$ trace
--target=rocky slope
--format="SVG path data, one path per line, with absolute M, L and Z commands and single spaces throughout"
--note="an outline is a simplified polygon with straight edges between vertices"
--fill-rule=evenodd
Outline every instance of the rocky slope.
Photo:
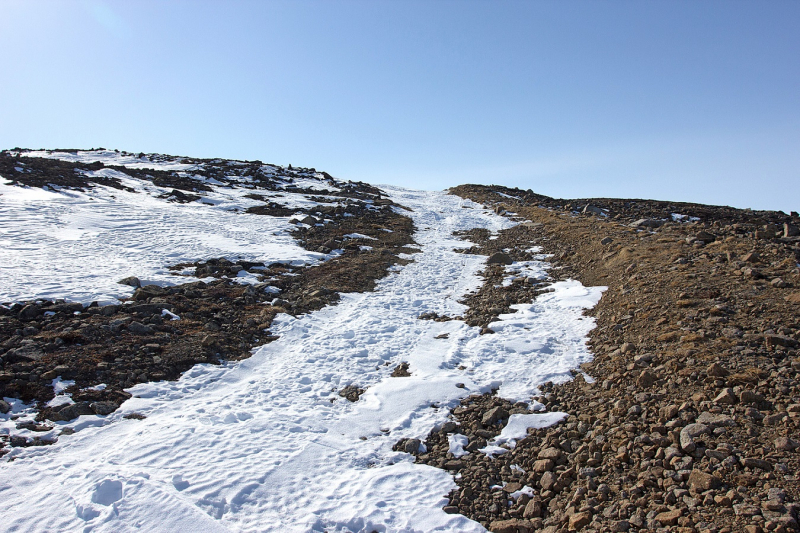
M 598 323 L 590 338 L 596 358 L 582 369 L 593 378 L 590 384 L 580 372 L 568 383 L 543 385 L 539 400 L 550 410 L 569 414 L 561 425 L 532 431 L 509 452 L 489 458 L 478 450 L 501 431 L 510 414 L 527 412 L 530 405 L 513 404 L 491 395 L 468 397 L 452 414 L 455 423 L 427 436 L 426 450 L 416 460 L 456 472 L 459 488 L 450 494 L 449 512 L 466 514 L 495 532 L 560 531 L 677 531 L 687 532 L 782 531 L 798 530 L 800 453 L 800 360 L 797 349 L 800 338 L 800 243 L 797 213 L 755 212 L 722 207 L 635 200 L 558 200 L 503 187 L 461 186 L 451 191 L 525 222 L 493 239 L 478 239 L 480 253 L 497 253 L 497 264 L 486 267 L 484 288 L 464 300 L 471 306 L 466 318 L 484 326 L 511 304 L 529 299 L 538 281 L 521 279 L 502 287 L 503 263 L 528 258 L 531 233 L 551 259 L 553 278 L 576 278 L 588 285 L 606 285 L 609 289 L 591 314 Z M 448 433 L 468 436 L 467 455 L 456 457 L 449 452 Z M 526 486 L 536 490 L 533 496 L 518 492 Z
M 0 174 L 18 186 L 83 191 L 99 185 L 120 189 L 125 188 L 119 178 L 95 175 L 96 170 L 111 169 L 120 174 L 168 189 L 161 200 L 182 203 L 198 201 L 212 189 L 208 182 L 230 187 L 246 183 L 258 204 L 247 209 L 248 213 L 266 216 L 295 216 L 294 238 L 306 249 L 327 254 L 336 249 L 342 251 L 335 258 L 313 266 L 294 266 L 288 263 L 263 264 L 222 257 L 187 264 L 167 265 L 175 272 L 174 286 L 141 285 L 138 278 L 125 278 L 119 282 L 136 288 L 132 296 L 120 305 L 83 304 L 61 300 L 38 300 L 0 304 L 0 395 L 38 403 L 38 423 L 22 422 L 17 429 L 35 432 L 33 436 L 0 435 L 0 456 L 12 446 L 43 445 L 54 441 L 34 436 L 52 429 L 50 421 L 71 420 L 83 414 L 110 414 L 130 395 L 124 389 L 149 380 L 175 379 L 195 364 L 248 358 L 252 348 L 276 339 L 268 330 L 277 313 L 303 314 L 338 301 L 338 293 L 370 290 L 392 265 L 406 262 L 397 255 L 411 251 L 413 224 L 378 189 L 363 183 L 341 182 L 313 169 L 265 166 L 260 162 L 236 162 L 122 153 L 117 157 L 131 159 L 143 165 L 176 161 L 193 172 L 90 163 L 26 156 L 27 151 L 0 152 Z M 289 207 L 264 194 L 268 192 L 300 194 L 315 203 L 312 207 Z M 46 404 L 54 398 L 53 378 L 75 382 L 62 392 L 71 395 L 73 402 L 52 407 Z M 233 280 L 245 271 L 258 278 L 257 284 L 243 285 Z M 206 280 L 181 283 L 181 273 Z M 9 405 L 0 399 L 0 411 L 8 413 Z
M 800 413 L 800 317 L 799 216 L 684 203 L 610 199 L 561 200 L 498 186 L 459 186 L 450 192 L 483 204 L 521 223 L 494 236 L 487 230 L 468 231 L 460 236 L 476 244 L 469 251 L 489 256 L 481 288 L 463 299 L 468 308 L 460 317 L 425 313 L 419 319 L 442 321 L 458 319 L 492 336 L 491 324 L 515 304 L 533 301 L 552 281 L 571 278 L 609 288 L 590 314 L 597 324 L 589 339 L 596 359 L 575 372 L 572 382 L 544 384 L 538 398 L 514 404 L 493 394 L 468 396 L 451 412 L 452 419 L 423 440 L 403 439 L 394 448 L 416 455 L 416 461 L 452 471 L 459 486 L 448 497 L 447 513 L 461 513 L 495 532 L 580 531 L 784 532 L 799 529 Z M 0 456 L 14 446 L 42 445 L 53 441 L 31 436 L 83 414 L 111 414 L 129 395 L 124 389 L 148 380 L 175 379 L 194 364 L 248 358 L 252 348 L 275 339 L 269 329 L 277 313 L 303 314 L 337 302 L 339 292 L 367 291 L 412 249 L 413 222 L 377 189 L 364 183 L 341 182 L 313 169 L 139 154 L 107 154 L 97 161 L 63 161 L 20 150 L 0 152 L 0 174 L 17 186 L 81 191 L 100 186 L 127 191 L 123 176 L 160 187 L 162 202 L 199 203 L 215 187 L 249 187 L 249 214 L 295 218 L 294 238 L 307 250 L 342 253 L 314 266 L 250 262 L 222 257 L 172 265 L 175 286 L 143 285 L 136 277 L 119 280 L 135 288 L 131 297 L 117 306 L 43 300 L 0 304 L 0 395 L 38 402 L 39 419 L 18 424 L 18 434 L 0 435 Z M 502 431 L 510 416 L 540 409 L 568 414 L 561 424 L 531 431 L 514 446 L 490 456 L 480 451 Z M 518 276 L 508 284 L 509 262 L 531 260 L 549 253 L 549 278 Z M 75 403 L 49 406 L 55 377 L 76 382 L 67 389 Z M 296 194 L 314 205 L 299 208 L 275 194 Z M 353 384 L 338 393 L 355 402 L 365 390 Z M 391 375 L 406 378 L 415 370 L 404 362 Z M 254 285 L 233 282 L 243 272 L 259 279 Z M 463 443 L 466 455 L 451 453 L 453 439 Z M 180 284 L 182 275 L 205 279 Z

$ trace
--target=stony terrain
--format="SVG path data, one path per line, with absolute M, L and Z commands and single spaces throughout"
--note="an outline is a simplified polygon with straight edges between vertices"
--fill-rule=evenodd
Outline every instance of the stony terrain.
M 513 404 L 491 395 L 471 396 L 452 412 L 454 422 L 427 436 L 427 453 L 417 454 L 417 460 L 456 472 L 459 488 L 450 494 L 449 512 L 466 514 L 495 532 L 617 531 L 748 532 L 797 530 L 800 507 L 800 400 L 798 342 L 800 338 L 800 243 L 797 213 L 757 212 L 720 207 L 635 200 L 559 200 L 501 187 L 461 186 L 452 191 L 526 222 L 491 240 L 470 234 L 484 255 L 496 254 L 484 273 L 485 286 L 465 300 L 471 307 L 464 318 L 485 328 L 496 316 L 535 294 L 537 282 L 520 280 L 502 288 L 503 262 L 528 259 L 532 241 L 552 256 L 552 278 L 577 278 L 585 284 L 609 286 L 599 305 L 590 312 L 598 324 L 590 339 L 596 358 L 582 370 L 594 379 L 589 384 L 579 372 L 571 383 L 546 384 L 539 399 L 549 411 L 565 411 L 569 416 L 561 425 L 530 432 L 512 451 L 490 458 L 477 450 L 499 433 L 510 414 L 528 412 L 528 404 Z M 468 454 L 458 458 L 448 453 L 448 434 L 461 433 L 469 437 Z M 534 496 L 516 493 L 526 485 L 536 490 Z
M 539 397 L 517 405 L 491 394 L 468 396 L 452 412 L 452 420 L 423 440 L 403 439 L 394 448 L 416 455 L 416 461 L 452 471 L 459 487 L 450 494 L 446 512 L 463 514 L 495 532 L 582 531 L 782 532 L 800 530 L 800 400 L 798 343 L 800 339 L 800 220 L 799 216 L 684 203 L 610 199 L 558 200 L 526 191 L 493 186 L 459 186 L 450 192 L 483 204 L 521 223 L 496 235 L 478 229 L 459 235 L 476 245 L 467 251 L 489 256 L 481 288 L 463 299 L 468 308 L 460 317 L 425 313 L 418 318 L 438 321 L 461 320 L 488 336 L 497 317 L 545 292 L 550 281 L 570 278 L 609 288 L 590 314 L 597 321 L 589 339 L 595 358 L 566 383 L 544 384 Z M 16 428 L 26 433 L 51 430 L 53 421 L 71 420 L 82 414 L 109 414 L 130 396 L 124 389 L 149 380 L 175 379 L 195 364 L 249 358 L 252 348 L 274 340 L 269 328 L 277 313 L 303 314 L 337 302 L 340 292 L 370 291 L 392 265 L 405 263 L 402 253 L 413 253 L 413 222 L 377 189 L 364 183 L 340 183 L 322 173 L 335 191 L 303 188 L 303 181 L 320 174 L 313 169 L 287 168 L 278 177 L 264 174 L 258 162 L 243 162 L 241 172 L 254 182 L 249 198 L 262 203 L 246 210 L 258 215 L 299 217 L 293 235 L 304 248 L 323 253 L 343 249 L 340 256 L 310 267 L 255 263 L 215 257 L 171 266 L 177 283 L 171 287 L 144 285 L 134 277 L 119 281 L 136 289 L 130 299 L 116 306 L 41 300 L 0 304 L 0 395 L 38 403 L 39 417 Z M 91 173 L 106 167 L 171 189 L 162 200 L 187 204 L 203 197 L 205 184 L 179 172 L 79 163 L 29 157 L 17 150 L 0 152 L 0 176 L 14 176 L 17 186 L 83 189 L 100 185 L 121 189 L 124 183 Z M 563 423 L 530 433 L 505 453 L 490 457 L 479 451 L 498 435 L 511 415 L 528 413 L 540 404 L 548 411 L 568 413 Z M 508 263 L 535 259 L 540 253 L 549 254 L 549 280 L 520 278 L 505 286 Z M 263 194 L 280 188 L 302 193 L 320 206 L 298 210 Z M 76 403 L 48 408 L 55 377 L 76 381 L 68 390 Z M 223 161 L 183 159 L 203 163 L 200 175 L 220 183 L 232 180 Z M 52 441 L 15 435 L 0 435 L 0 456 L 11 447 L 43 445 Z M 449 436 L 466 435 L 468 454 L 456 457 L 449 452 Z M 244 285 L 232 281 L 242 270 L 259 277 L 259 285 Z M 365 390 L 352 384 L 337 394 L 357 402 Z M 408 377 L 414 369 L 404 362 L 393 370 L 393 377 Z M 180 283 L 182 274 L 206 280 Z M 285 182 L 296 178 L 301 185 L 287 187 Z M 0 412 L 10 407 L 0 399 Z
M 0 395 L 39 403 L 39 424 L 26 423 L 18 428 L 43 433 L 53 428 L 48 421 L 71 420 L 83 414 L 109 414 L 131 395 L 122 389 L 151 380 L 175 379 L 195 364 L 249 358 L 251 349 L 275 339 L 268 330 L 277 313 L 302 314 L 338 301 L 338 293 L 373 290 L 375 281 L 386 275 L 390 266 L 407 261 L 397 254 L 412 253 L 412 220 L 394 211 L 392 202 L 382 198 L 379 190 L 364 183 L 339 183 L 341 190 L 322 199 L 320 190 L 306 191 L 329 205 L 306 209 L 288 208 L 269 201 L 248 211 L 254 214 L 280 216 L 301 215 L 293 234 L 305 249 L 328 253 L 333 249 L 344 250 L 340 256 L 312 267 L 298 267 L 283 263 L 263 264 L 216 258 L 191 264 L 170 265 L 176 275 L 174 287 L 144 286 L 135 277 L 119 280 L 136 288 L 131 298 L 120 305 L 85 305 L 59 300 L 0 304 Z M 79 171 L 103 168 L 102 162 L 87 164 L 21 156 L 0 152 L 0 175 L 16 176 L 18 184 L 33 187 L 56 186 L 80 190 L 99 184 L 118 188 L 123 186 L 111 178 L 89 178 Z M 180 202 L 191 201 L 205 184 L 173 172 L 115 167 L 118 171 L 174 188 L 167 200 Z M 66 390 L 76 403 L 51 408 L 44 405 L 55 396 L 52 381 L 58 376 L 76 383 Z M 12 435 L 0 435 L 0 456 L 11 446 L 49 445 L 53 441 Z M 202 160 L 205 164 L 199 172 L 220 181 L 227 179 L 225 165 Z M 243 269 L 259 277 L 260 284 L 244 286 L 231 280 Z M 265 176 L 252 192 L 275 190 L 275 178 Z M 314 169 L 287 169 L 284 178 L 308 177 Z M 215 281 L 180 283 L 182 273 Z M 244 174 L 257 176 L 261 162 L 253 162 L 252 169 Z M 8 404 L 0 399 L 0 411 L 8 413 Z M 355 234 L 365 235 L 368 239 L 342 237 Z M 25 173 L 12 171 L 22 163 Z M 280 289 L 280 298 L 270 291 Z M 326 218 L 329 223 L 316 225 Z

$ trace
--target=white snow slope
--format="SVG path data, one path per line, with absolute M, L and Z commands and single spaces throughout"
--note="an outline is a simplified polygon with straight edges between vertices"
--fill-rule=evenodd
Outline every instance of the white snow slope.
M 555 283 L 551 292 L 491 325 L 496 334 L 483 336 L 460 321 L 438 322 L 416 319 L 423 312 L 459 314 L 465 309 L 457 300 L 481 284 L 477 275 L 486 257 L 456 253 L 452 250 L 469 244 L 452 237 L 453 231 L 478 227 L 500 230 L 513 223 L 477 205 L 446 194 L 386 188 L 395 201 L 411 208 L 422 253 L 378 283 L 376 292 L 343 295 L 341 303 L 296 319 L 282 314 L 271 329 L 281 338 L 257 350 L 249 360 L 217 366 L 199 364 L 177 381 L 142 384 L 128 390 L 135 395 L 110 416 L 84 416 L 55 428 L 73 427 L 79 431 L 49 447 L 15 448 L 0 465 L 0 506 L 4 531 L 320 531 L 381 532 L 485 531 L 480 525 L 462 516 L 443 513 L 444 497 L 455 485 L 451 473 L 415 463 L 410 455 L 390 450 L 400 437 L 424 438 L 462 397 L 499 386 L 500 396 L 527 401 L 541 382 L 569 380 L 569 370 L 590 359 L 584 340 L 594 323 L 581 312 L 597 302 L 603 288 L 586 288 L 573 281 Z M 350 403 L 331 392 L 353 382 L 368 390 L 357 403 Z M 410 362 L 411 377 L 390 378 L 391 369 L 402 361 Z M 542 425 L 558 419 L 558 414 L 529 415 L 529 426 Z M 145 420 L 125 420 L 123 415 L 134 412 L 146 415 Z M 24 406 L 16 401 L 15 412 L 24 414 Z
M 145 284 L 169 285 L 197 280 L 193 278 L 175 278 L 166 266 L 218 257 L 268 263 L 278 261 L 302 264 L 325 260 L 325 255 L 305 250 L 296 244 L 290 233 L 290 217 L 274 217 L 243 213 L 244 209 L 262 203 L 244 196 L 255 191 L 247 179 L 231 174 L 236 186 L 221 186 L 208 180 L 197 179 L 214 190 L 202 193 L 201 200 L 185 204 L 170 203 L 158 197 L 172 190 L 133 178 L 113 169 L 102 169 L 87 173 L 116 179 L 133 192 L 102 186 L 92 188 L 85 192 L 52 187 L 47 190 L 9 185 L 10 176 L 0 177 L 0 246 L 3 256 L 0 266 L 0 302 L 27 300 L 35 298 L 62 298 L 87 304 L 92 301 L 111 303 L 132 293 L 133 288 L 116 283 L 122 278 L 135 275 Z M 98 161 L 126 167 L 184 171 L 189 177 L 196 166 L 173 161 L 122 156 L 112 151 L 52 152 L 24 152 L 28 156 L 54 158 L 87 163 Z M 257 191 L 291 208 L 308 207 L 319 204 L 298 193 Z M 294 185 L 320 186 L 294 179 Z

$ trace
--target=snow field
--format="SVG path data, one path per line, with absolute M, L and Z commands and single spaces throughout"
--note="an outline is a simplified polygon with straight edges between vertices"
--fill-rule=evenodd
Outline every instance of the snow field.
M 390 451 L 393 444 L 403 437 L 424 438 L 463 396 L 499 387 L 503 397 L 527 400 L 542 381 L 570 379 L 570 370 L 591 357 L 583 341 L 594 323 L 581 312 L 598 301 L 602 288 L 585 288 L 573 280 L 552 284 L 554 290 L 490 325 L 496 335 L 483 335 L 459 321 L 437 322 L 416 319 L 420 313 L 461 314 L 465 307 L 456 301 L 479 285 L 485 257 L 455 253 L 453 249 L 470 245 L 452 236 L 453 231 L 482 226 L 496 232 L 513 224 L 473 203 L 446 194 L 385 188 L 396 202 L 411 208 L 422 253 L 412 256 L 416 260 L 380 281 L 376 292 L 343 295 L 340 304 L 298 318 L 282 315 L 271 328 L 281 339 L 257 349 L 249 360 L 217 366 L 198 365 L 177 381 L 142 384 L 129 390 L 136 396 L 108 417 L 86 416 L 61 426 L 80 430 L 50 447 L 14 449 L 15 462 L 0 464 L 0 491 L 8 531 L 81 530 L 85 531 L 182 530 L 235 531 L 485 531 L 480 525 L 460 515 L 444 514 L 445 496 L 455 485 L 450 473 L 414 463 L 409 455 Z M 525 427 L 555 423 L 558 413 L 528 415 L 516 421 L 503 438 L 508 442 L 521 437 Z M 333 392 L 352 383 L 366 389 L 359 402 L 350 403 Z M 410 364 L 411 377 L 390 378 L 391 369 L 404 360 Z M 131 411 L 147 415 L 143 421 L 122 419 Z
M 92 301 L 111 303 L 132 293 L 134 288 L 117 284 L 118 279 L 136 275 L 145 284 L 169 285 L 196 280 L 194 278 L 176 277 L 166 267 L 170 265 L 224 256 L 251 261 L 310 263 L 325 259 L 325 255 L 305 250 L 296 244 L 290 233 L 289 217 L 272 217 L 236 212 L 261 203 L 244 197 L 250 189 L 217 187 L 200 201 L 187 204 L 170 203 L 155 196 L 171 191 L 108 169 L 103 169 L 94 173 L 118 178 L 136 193 L 98 186 L 86 192 L 67 190 L 56 191 L 12 186 L 0 178 L 0 247 L 5 258 L 0 265 L 0 302 L 29 300 L 35 298 L 61 298 L 86 304 Z M 293 207 L 316 205 L 298 194 L 285 193 L 280 201 Z

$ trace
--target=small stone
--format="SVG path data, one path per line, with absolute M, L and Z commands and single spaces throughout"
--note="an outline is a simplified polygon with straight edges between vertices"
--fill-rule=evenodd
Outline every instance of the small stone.
M 534 525 L 531 521 L 519 519 L 510 519 L 508 520 L 500 520 L 492 521 L 489 526 L 489 530 L 495 533 L 532 533 L 536 529 Z
M 534 498 L 527 503 L 523 512 L 523 517 L 527 519 L 532 518 L 537 518 L 541 516 L 542 512 L 542 503 L 540 499 Z
M 765 460 L 756 458 L 745 458 L 743 461 L 743 466 L 751 468 L 757 468 L 766 471 L 772 471 L 772 464 Z
M 708 368 L 706 372 L 708 376 L 715 377 L 726 377 L 729 373 L 727 370 L 717 363 L 712 363 Z
M 735 394 L 731 388 L 725 388 L 714 398 L 713 402 L 717 404 L 728 405 L 733 405 L 738 401 Z
M 513 263 L 513 261 L 509 255 L 505 253 L 501 252 L 496 252 L 489 257 L 486 264 L 500 264 L 509 265 Z
M 141 283 L 139 278 L 134 276 L 129 276 L 118 281 L 119 284 L 127 285 L 136 288 L 141 288 Z
M 610 237 L 605 237 L 599 242 L 603 245 L 607 245 L 612 243 L 613 241 L 614 240 Z
M 689 477 L 688 483 L 690 488 L 696 492 L 699 493 L 709 490 L 714 490 L 722 486 L 722 480 L 714 475 L 706 473 L 696 469 L 693 469 Z
M 576 513 L 569 517 L 568 527 L 570 531 L 577 531 L 588 525 L 591 521 L 592 515 L 587 511 Z
M 0 399 L 0 413 L 5 414 L 7 414 L 11 409 L 11 405 L 6 401 L 2 399 Z
M 679 509 L 659 513 L 655 516 L 655 520 L 661 523 L 662 526 L 673 526 L 677 524 L 679 519 L 682 515 L 682 511 Z
M 774 440 L 774 445 L 777 450 L 784 451 L 792 451 L 800 447 L 800 444 L 792 439 L 787 437 L 780 437 Z
M 494 424 L 503 419 L 507 419 L 509 415 L 507 411 L 501 406 L 498 406 L 491 409 L 484 414 L 480 422 L 485 426 L 489 426 Z

